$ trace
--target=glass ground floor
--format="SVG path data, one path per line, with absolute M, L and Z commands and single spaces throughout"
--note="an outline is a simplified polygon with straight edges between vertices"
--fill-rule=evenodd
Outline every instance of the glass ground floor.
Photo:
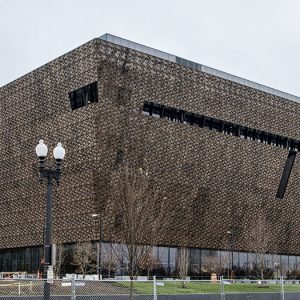
M 290 278 L 300 278 L 300 256 L 292 255 L 281 255 L 267 254 L 263 255 L 254 253 L 194 248 L 189 248 L 189 276 L 197 278 L 208 278 L 213 271 L 219 275 L 231 276 L 232 269 L 235 277 L 259 277 L 262 268 L 266 277 L 273 278 L 281 275 Z M 31 274 L 35 274 L 42 271 L 43 255 L 43 246 L 33 247 L 9 249 L 4 249 L 0 250 L 0 272 L 26 272 Z M 172 276 L 178 275 L 177 265 L 179 248 L 175 247 L 160 246 L 153 248 L 152 255 L 152 263 L 146 264 L 142 271 L 143 275 Z M 109 243 L 102 243 L 101 249 L 102 273 L 105 275 L 126 275 L 127 266 L 125 258 L 112 259 L 112 245 Z M 73 261 L 74 244 L 63 245 L 65 253 L 61 269 L 62 274 L 76 272 L 76 266 Z M 94 243 L 96 250 L 97 248 L 96 243 Z

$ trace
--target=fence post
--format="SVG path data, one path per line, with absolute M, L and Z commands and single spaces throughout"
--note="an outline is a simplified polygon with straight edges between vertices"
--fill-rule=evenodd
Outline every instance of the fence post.
M 284 291 L 284 283 L 283 276 L 281 276 L 281 300 L 284 300 L 285 296 Z
M 18 286 L 18 295 L 21 295 L 21 283 L 19 279 Z
M 225 292 L 224 287 L 223 276 L 220 276 L 220 286 L 221 296 L 221 300 L 225 300 Z
M 75 277 L 72 277 L 71 282 L 71 294 L 72 292 L 71 298 L 72 300 L 76 300 L 76 290 L 75 281 Z
M 153 279 L 153 299 L 156 300 L 157 300 L 157 290 L 156 281 L 156 277 L 154 274 Z

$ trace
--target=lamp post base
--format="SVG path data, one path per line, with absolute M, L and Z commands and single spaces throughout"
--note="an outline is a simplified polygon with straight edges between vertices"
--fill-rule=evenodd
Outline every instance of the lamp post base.
M 44 279 L 43 285 L 44 283 L 43 289 L 44 295 L 43 299 L 46 300 L 50 300 L 50 285 L 47 281 L 48 265 L 44 265 L 43 272 L 43 281 Z

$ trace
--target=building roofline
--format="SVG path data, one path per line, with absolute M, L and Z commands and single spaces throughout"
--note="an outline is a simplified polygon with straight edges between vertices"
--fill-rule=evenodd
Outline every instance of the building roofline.
M 266 86 L 225 72 L 182 58 L 175 55 L 146 46 L 111 34 L 107 33 L 99 37 L 99 39 L 119 45 L 128 48 L 141 52 L 166 60 L 206 73 L 247 86 L 264 92 L 296 102 L 300 103 L 300 97 Z

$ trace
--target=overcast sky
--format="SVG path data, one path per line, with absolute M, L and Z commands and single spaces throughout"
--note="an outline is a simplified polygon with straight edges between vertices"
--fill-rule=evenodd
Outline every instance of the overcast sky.
M 300 97 L 300 1 L 295 0 L 159 0 L 57 0 L 0 0 L 0 87 L 86 42 L 105 33 L 110 33 L 176 55 L 295 95 Z

